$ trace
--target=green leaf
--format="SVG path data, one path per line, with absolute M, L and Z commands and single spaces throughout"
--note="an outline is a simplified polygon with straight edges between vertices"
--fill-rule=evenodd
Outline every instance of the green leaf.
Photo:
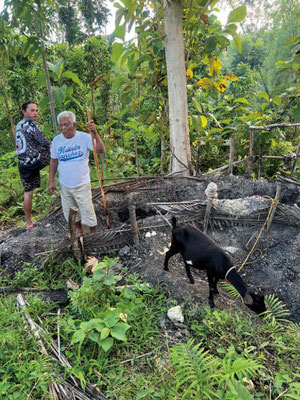
M 230 24 L 226 26 L 223 32 L 226 33 L 230 34 L 233 38 L 234 37 L 237 35 L 237 25 L 235 24 Z
M 110 330 L 109 328 L 105 327 L 104 327 L 101 332 L 101 340 L 103 340 L 109 336 Z
M 228 17 L 227 24 L 232 23 L 242 22 L 246 16 L 247 12 L 247 8 L 244 4 L 243 6 L 238 7 L 230 12 L 229 16 Z
M 104 323 L 105 323 L 106 327 L 110 328 L 114 327 L 119 320 L 119 311 L 115 310 L 110 310 L 103 319 Z
M 284 45 L 284 46 L 288 45 L 292 43 L 298 43 L 300 42 L 300 38 L 299 36 L 295 36 L 293 37 L 292 37 L 285 42 Z
M 269 103 L 269 96 L 266 92 L 263 92 L 258 94 L 257 93 L 256 97 L 260 97 L 264 99 Z
M 300 110 L 298 107 L 293 113 L 291 116 L 296 122 L 300 122 Z
M 86 332 L 84 330 L 80 329 L 76 331 L 73 335 L 71 341 L 71 345 L 72 345 L 79 342 L 83 342 L 84 338 L 85 340 Z
M 112 328 L 111 334 L 113 337 L 119 340 L 124 341 L 126 340 L 126 332 L 130 327 L 129 325 L 123 322 L 119 322 L 121 323 L 117 323 L 113 329 Z
M 120 26 L 117 26 L 114 32 L 115 36 L 123 40 L 125 39 L 125 31 L 123 27 L 119 25 Z
M 103 280 L 103 279 L 105 276 L 105 272 L 104 272 L 101 270 L 95 270 L 93 273 L 93 279 L 97 281 L 99 281 Z
M 123 293 L 124 297 L 128 299 L 132 299 L 136 297 L 134 292 L 131 290 L 127 288 L 125 288 L 122 293 Z
M 112 61 L 117 61 L 120 57 L 124 51 L 124 47 L 123 47 L 122 43 L 117 43 L 117 42 L 113 44 L 112 49 Z
M 261 110 L 263 111 L 267 108 L 268 104 L 269 103 L 262 103 L 261 106 Z
M 280 106 L 282 102 L 282 98 L 279 96 L 277 96 L 273 98 L 272 101 L 272 102 L 278 106 Z
M 82 84 L 77 74 L 71 71 L 66 71 L 62 73 L 62 77 L 70 79 L 75 83 L 76 83 L 80 86 L 82 86 Z
M 217 38 L 214 36 L 211 37 L 210 36 L 206 42 L 205 47 L 205 48 L 208 53 L 209 53 L 215 50 L 218 42 L 217 43 Z
M 202 113 L 203 112 L 202 109 L 201 105 L 199 103 L 194 96 L 192 101 L 194 106 L 199 113 Z
M 235 380 L 232 381 L 234 382 L 228 382 L 228 385 L 232 394 L 238 396 L 233 398 L 237 398 L 240 400 L 255 400 L 253 397 L 245 387 L 237 381 Z
M 107 286 L 111 286 L 114 283 L 115 279 L 114 275 L 112 274 L 106 279 L 104 279 L 103 284 Z
M 100 333 L 104 326 L 103 320 L 98 318 L 94 318 L 86 322 L 82 322 L 80 325 L 80 328 L 86 330 L 84 331 L 89 331 L 95 329 L 99 331 Z
M 99 343 L 101 347 L 105 352 L 109 351 L 112 346 L 113 346 L 114 340 L 112 337 L 109 337 L 105 339 L 100 341 L 100 343 Z
M 242 53 L 242 43 L 240 38 L 237 34 L 234 38 L 234 43 L 236 48 L 239 53 Z
M 234 103 L 236 103 L 249 104 L 248 100 L 244 98 L 239 98 L 235 100 L 234 99 Z
M 89 339 L 97 343 L 99 343 L 100 339 L 100 334 L 96 332 L 90 332 L 88 335 L 88 339 Z

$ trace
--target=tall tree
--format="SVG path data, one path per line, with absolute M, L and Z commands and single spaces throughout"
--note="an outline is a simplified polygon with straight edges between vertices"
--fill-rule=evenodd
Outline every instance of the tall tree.
M 49 74 L 46 58 L 46 50 L 45 39 L 50 32 L 50 28 L 54 26 L 54 15 L 53 11 L 57 6 L 56 0 L 48 0 L 47 2 L 43 2 L 40 0 L 5 0 L 5 8 L 0 17 L 5 20 L 10 21 L 11 25 L 20 31 L 28 38 L 25 48 L 25 55 L 29 55 L 38 57 L 42 56 L 44 71 L 45 69 L 46 80 L 50 106 L 51 115 L 54 133 L 57 134 L 57 130 L 53 99 Z
M 189 134 L 187 98 L 185 59 L 185 48 L 183 38 L 182 11 L 181 0 L 164 0 L 164 8 L 165 46 L 168 83 L 169 109 L 170 134 L 171 168 L 171 173 L 179 172 L 184 175 L 188 175 L 191 168 L 191 158 Z

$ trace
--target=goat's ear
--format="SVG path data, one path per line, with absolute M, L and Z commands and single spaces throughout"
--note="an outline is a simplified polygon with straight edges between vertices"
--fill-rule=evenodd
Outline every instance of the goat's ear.
M 253 300 L 252 296 L 248 293 L 246 293 L 246 295 L 244 297 L 244 303 L 247 305 L 253 305 Z

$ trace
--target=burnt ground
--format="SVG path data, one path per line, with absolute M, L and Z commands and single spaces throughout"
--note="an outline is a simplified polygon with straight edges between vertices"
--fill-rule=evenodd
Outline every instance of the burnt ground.
M 205 272 L 191 270 L 196 282 L 192 286 L 186 277 L 184 265 L 179 255 L 170 259 L 169 272 L 163 271 L 164 252 L 170 243 L 170 228 L 149 204 L 155 202 L 175 202 L 207 199 L 204 192 L 209 182 L 214 181 L 218 186 L 218 199 L 239 199 L 255 195 L 276 197 L 276 181 L 251 181 L 241 177 L 224 176 L 211 178 L 165 178 L 145 179 L 105 186 L 111 228 L 130 228 L 128 206 L 129 201 L 135 205 L 138 225 L 140 229 L 140 241 L 136 245 L 130 240 L 113 245 L 114 251 L 108 245 L 106 250 L 86 247 L 87 253 L 95 254 L 100 258 L 106 254 L 120 257 L 120 264 L 152 284 L 159 284 L 171 292 L 172 296 L 180 303 L 188 299 L 199 302 L 199 306 L 208 306 L 208 285 Z M 299 306 L 300 260 L 300 227 L 285 224 L 273 223 L 268 235 L 263 234 L 258 244 L 259 251 L 255 252 L 256 260 L 252 260 L 243 267 L 241 274 L 247 284 L 264 288 L 264 293 L 269 294 L 273 293 L 286 304 L 290 311 L 292 321 L 300 322 Z M 60 259 L 70 257 L 69 241 L 66 237 L 68 229 L 59 206 L 29 231 L 21 229 L 2 230 L 0 235 L 1 274 L 8 274 L 12 275 L 26 263 L 40 266 L 43 261 L 55 253 L 55 249 L 60 249 Z M 242 226 L 236 223 L 231 226 L 209 227 L 207 234 L 228 253 L 235 264 L 242 264 L 249 252 L 249 241 L 253 234 L 259 230 L 258 226 Z M 300 186 L 292 183 L 282 183 L 280 201 L 300 213 Z M 221 289 L 220 294 L 216 299 L 216 308 L 241 308 L 246 313 L 248 309 Z M 98 222 L 99 232 L 107 232 L 100 191 L 95 188 L 93 194 Z

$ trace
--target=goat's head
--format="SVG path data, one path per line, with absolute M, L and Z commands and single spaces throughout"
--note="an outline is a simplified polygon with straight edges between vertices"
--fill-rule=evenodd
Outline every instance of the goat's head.
M 260 294 L 257 289 L 248 289 L 247 292 L 244 297 L 244 302 L 246 306 L 256 313 L 260 314 L 267 310 L 265 304 L 264 299 L 264 295 Z

